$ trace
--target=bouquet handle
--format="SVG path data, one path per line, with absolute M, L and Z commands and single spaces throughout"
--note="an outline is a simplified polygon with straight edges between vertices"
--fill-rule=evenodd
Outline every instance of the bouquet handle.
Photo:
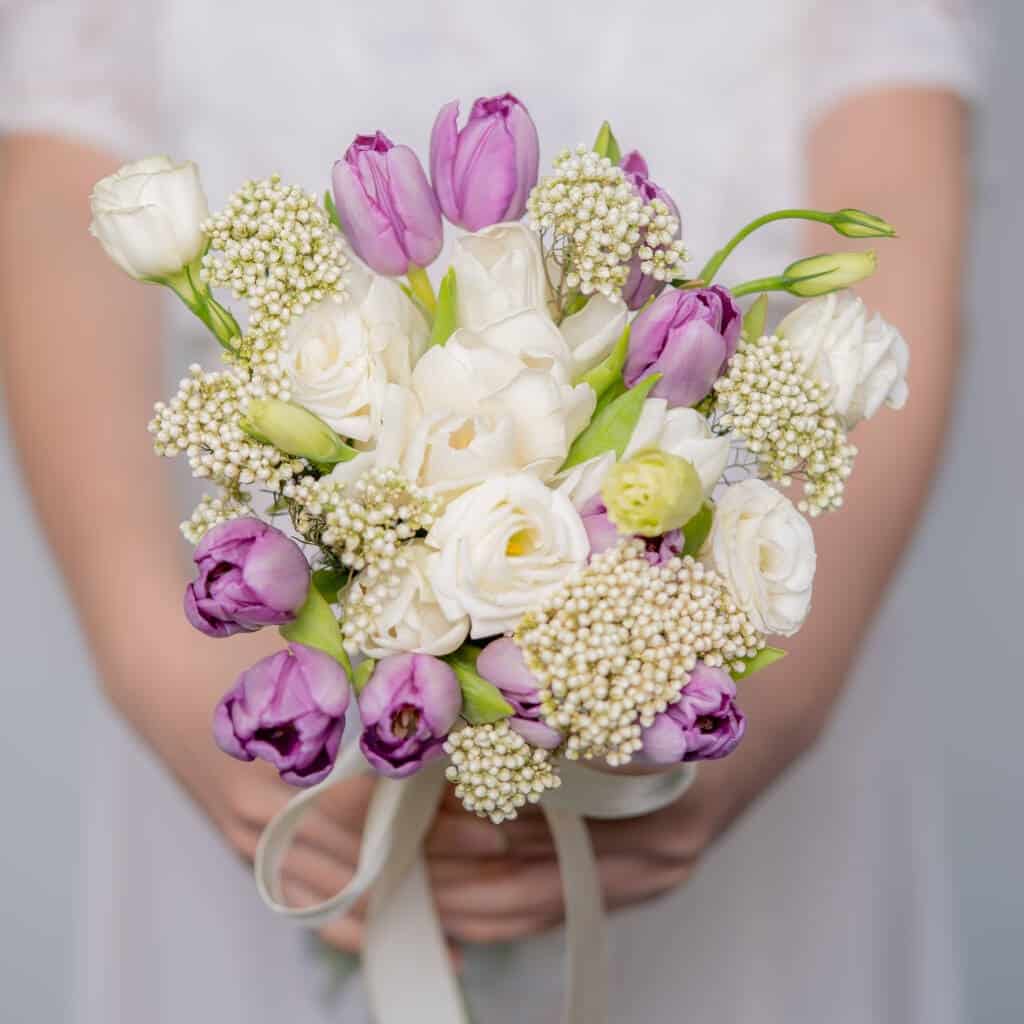
M 260 840 L 254 863 L 259 894 L 274 912 L 312 928 L 348 911 L 365 895 L 370 894 L 363 965 L 367 992 L 377 1024 L 400 1024 L 413 1016 L 424 1024 L 468 1024 L 469 1020 L 449 960 L 430 890 L 421 850 L 445 784 L 442 760 L 431 763 L 406 780 L 378 779 L 369 807 L 358 865 L 347 887 L 315 907 L 294 908 L 283 901 L 279 869 L 303 814 L 326 788 L 370 770 L 356 745 L 343 752 L 328 778 L 293 798 L 268 826 Z M 696 770 L 689 763 L 655 776 L 617 776 L 597 772 L 569 762 L 562 767 L 563 785 L 548 795 L 541 806 L 552 832 L 565 889 L 567 961 L 563 1024 L 607 1024 L 607 943 L 601 890 L 585 817 L 622 818 L 648 814 L 676 800 L 691 783 Z

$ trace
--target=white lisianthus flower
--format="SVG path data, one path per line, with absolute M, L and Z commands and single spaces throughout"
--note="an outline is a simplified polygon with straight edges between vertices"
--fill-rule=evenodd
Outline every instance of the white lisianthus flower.
M 524 613 L 542 603 L 587 562 L 590 546 L 581 518 L 567 498 L 551 490 L 531 474 L 521 473 L 490 479 L 455 499 L 430 531 L 426 542 L 440 553 L 427 572 L 442 609 L 451 619 L 466 613 L 471 621 L 470 637 L 477 638 L 513 630 Z
M 388 384 L 384 386 L 381 404 L 381 430 L 373 444 L 362 446 L 359 454 L 349 461 L 336 463 L 330 477 L 348 485 L 375 466 L 392 467 L 401 465 L 403 453 L 409 443 L 421 415 L 418 401 L 410 389 L 394 384 Z
M 777 331 L 799 355 L 806 370 L 825 387 L 834 408 L 850 429 L 863 419 L 872 417 L 883 404 L 899 410 L 909 397 L 906 376 L 909 364 L 909 349 L 900 332 L 877 314 L 870 319 L 863 302 L 849 291 L 825 295 L 802 304 L 782 321 Z
M 407 567 L 397 571 L 398 582 L 393 595 L 374 616 L 363 651 L 371 658 L 382 658 L 391 654 L 409 652 L 429 654 L 438 657 L 454 652 L 464 641 L 469 631 L 469 619 L 465 614 L 447 615 L 438 602 L 428 578 L 429 566 L 441 556 L 422 542 L 416 541 L 403 548 L 402 552 L 408 560 Z M 362 589 L 357 579 L 353 587 L 352 599 L 358 602 Z
M 522 223 L 500 223 L 457 238 L 453 250 L 453 264 L 456 276 L 457 319 L 460 326 L 476 331 L 522 310 L 533 310 L 547 314 L 547 286 L 539 237 Z
M 685 459 L 692 463 L 698 474 L 706 496 L 710 496 L 716 486 L 720 482 L 729 458 L 730 442 L 728 437 L 713 434 L 706 419 L 694 409 L 683 407 L 669 409 L 667 400 L 655 398 L 645 400 L 639 419 L 624 453 L 625 459 L 643 450 L 654 448 Z M 555 485 L 560 492 L 566 494 L 578 509 L 599 492 L 605 477 L 616 461 L 615 453 L 608 452 L 586 461 L 558 475 Z
M 550 321 L 534 311 L 523 311 L 476 332 L 459 328 L 443 346 L 431 347 L 415 367 L 412 386 L 427 422 L 423 424 L 411 457 L 417 481 L 429 487 L 443 482 L 437 469 L 424 472 L 417 452 L 430 453 L 433 466 L 460 464 L 459 479 L 469 482 L 477 472 L 478 459 L 494 457 L 500 469 L 527 470 L 545 480 L 557 473 L 573 441 L 589 422 L 597 399 L 589 385 L 571 385 L 571 357 L 563 339 Z M 437 446 L 445 442 L 454 452 L 462 445 L 463 456 L 443 455 Z M 448 439 L 433 436 L 439 431 Z
M 766 633 L 788 636 L 798 631 L 809 612 L 816 561 L 814 537 L 809 524 L 784 494 L 758 479 L 748 479 L 727 488 L 715 507 L 714 525 L 705 550 L 713 567 L 725 578 L 736 602 L 747 614 L 756 628 Z
M 429 331 L 422 315 L 394 281 L 374 275 L 362 295 L 357 293 L 344 302 L 322 301 L 291 322 L 281 342 L 280 364 L 287 373 L 293 400 L 312 411 L 343 436 L 363 443 L 375 439 L 381 430 L 384 393 L 387 384 L 409 385 L 413 364 L 426 347 Z
M 593 294 L 583 309 L 565 318 L 560 325 L 560 330 L 572 353 L 574 375 L 579 376 L 593 368 L 608 356 L 620 338 L 626 326 L 629 310 L 622 301 L 613 301 L 601 294 Z
M 176 274 L 199 257 L 207 241 L 200 226 L 209 216 L 208 204 L 200 182 L 197 165 L 189 161 L 176 163 L 166 156 L 153 156 L 124 166 L 112 175 L 97 182 L 90 197 L 92 219 L 89 230 L 100 242 L 109 257 L 129 275 L 138 279 L 157 279 Z

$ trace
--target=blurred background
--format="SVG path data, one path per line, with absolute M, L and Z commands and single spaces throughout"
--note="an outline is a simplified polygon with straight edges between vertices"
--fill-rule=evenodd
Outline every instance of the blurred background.
M 1024 378 L 1024 345 L 1020 340 L 1020 239 L 1024 230 L 1024 136 L 1020 131 L 1024 76 L 1018 53 L 1024 37 L 1024 5 L 1018 0 L 991 0 L 996 29 L 988 100 L 976 120 L 976 202 L 967 312 L 966 359 L 946 459 L 928 514 L 878 628 L 897 632 L 918 664 L 921 714 L 935 718 L 942 759 L 966 985 L 967 1020 L 974 1024 L 1003 1024 L 1024 1019 L 1018 960 L 1024 948 L 1024 887 L 1020 880 L 1024 834 L 1020 740 L 1024 709 L 1018 650 L 1024 558 L 1019 512 L 1024 496 L 1017 435 L 1024 421 L 1017 386 Z M 64 1021 L 71 988 L 72 907 L 78 859 L 78 761 L 83 746 L 80 727 L 96 694 L 84 684 L 81 666 L 87 656 L 21 485 L 3 424 L 0 469 L 4 482 L 0 524 L 5 538 L 3 715 L 0 719 L 0 796 L 4 817 L 0 832 L 0 987 L 3 1021 L 48 1023 Z M 914 595 L 929 594 L 930 606 L 908 608 L 912 582 Z

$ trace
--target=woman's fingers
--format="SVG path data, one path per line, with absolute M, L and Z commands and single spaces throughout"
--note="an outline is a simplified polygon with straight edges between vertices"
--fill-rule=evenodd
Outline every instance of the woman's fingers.
M 318 903 L 330 898 L 347 886 L 353 877 L 354 866 L 332 856 L 323 853 L 319 848 L 299 839 L 292 845 L 283 861 L 281 875 L 286 892 L 288 884 L 295 884 L 314 894 L 313 903 Z
M 490 918 L 473 915 L 452 915 L 442 918 L 442 927 L 446 936 L 459 943 L 468 944 L 482 944 L 505 943 L 523 940 L 543 933 L 557 926 L 561 920 L 560 916 L 546 916 L 520 915 L 513 917 Z

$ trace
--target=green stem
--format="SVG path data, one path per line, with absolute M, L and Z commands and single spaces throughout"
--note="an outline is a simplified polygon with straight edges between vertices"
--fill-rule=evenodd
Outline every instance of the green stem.
M 435 314 L 436 306 L 436 297 L 428 276 L 424 268 L 411 264 L 406 275 L 411 290 L 414 296 L 420 303 L 431 317 Z
M 226 350 L 235 351 L 237 339 L 241 337 L 241 329 L 231 312 L 214 299 L 208 287 L 197 279 L 197 266 L 190 265 L 185 267 L 177 274 L 157 280 L 172 289 L 192 312 L 204 323 Z
M 737 298 L 757 292 L 780 291 L 788 290 L 791 280 L 781 275 L 777 275 L 748 281 L 730 289 L 733 296 Z
M 704 285 L 710 284 L 724 262 L 737 246 L 751 234 L 761 227 L 776 221 L 791 219 L 808 220 L 831 224 L 834 219 L 833 214 L 807 209 L 782 209 L 762 216 L 752 221 L 735 234 L 724 247 L 715 253 L 697 276 Z

